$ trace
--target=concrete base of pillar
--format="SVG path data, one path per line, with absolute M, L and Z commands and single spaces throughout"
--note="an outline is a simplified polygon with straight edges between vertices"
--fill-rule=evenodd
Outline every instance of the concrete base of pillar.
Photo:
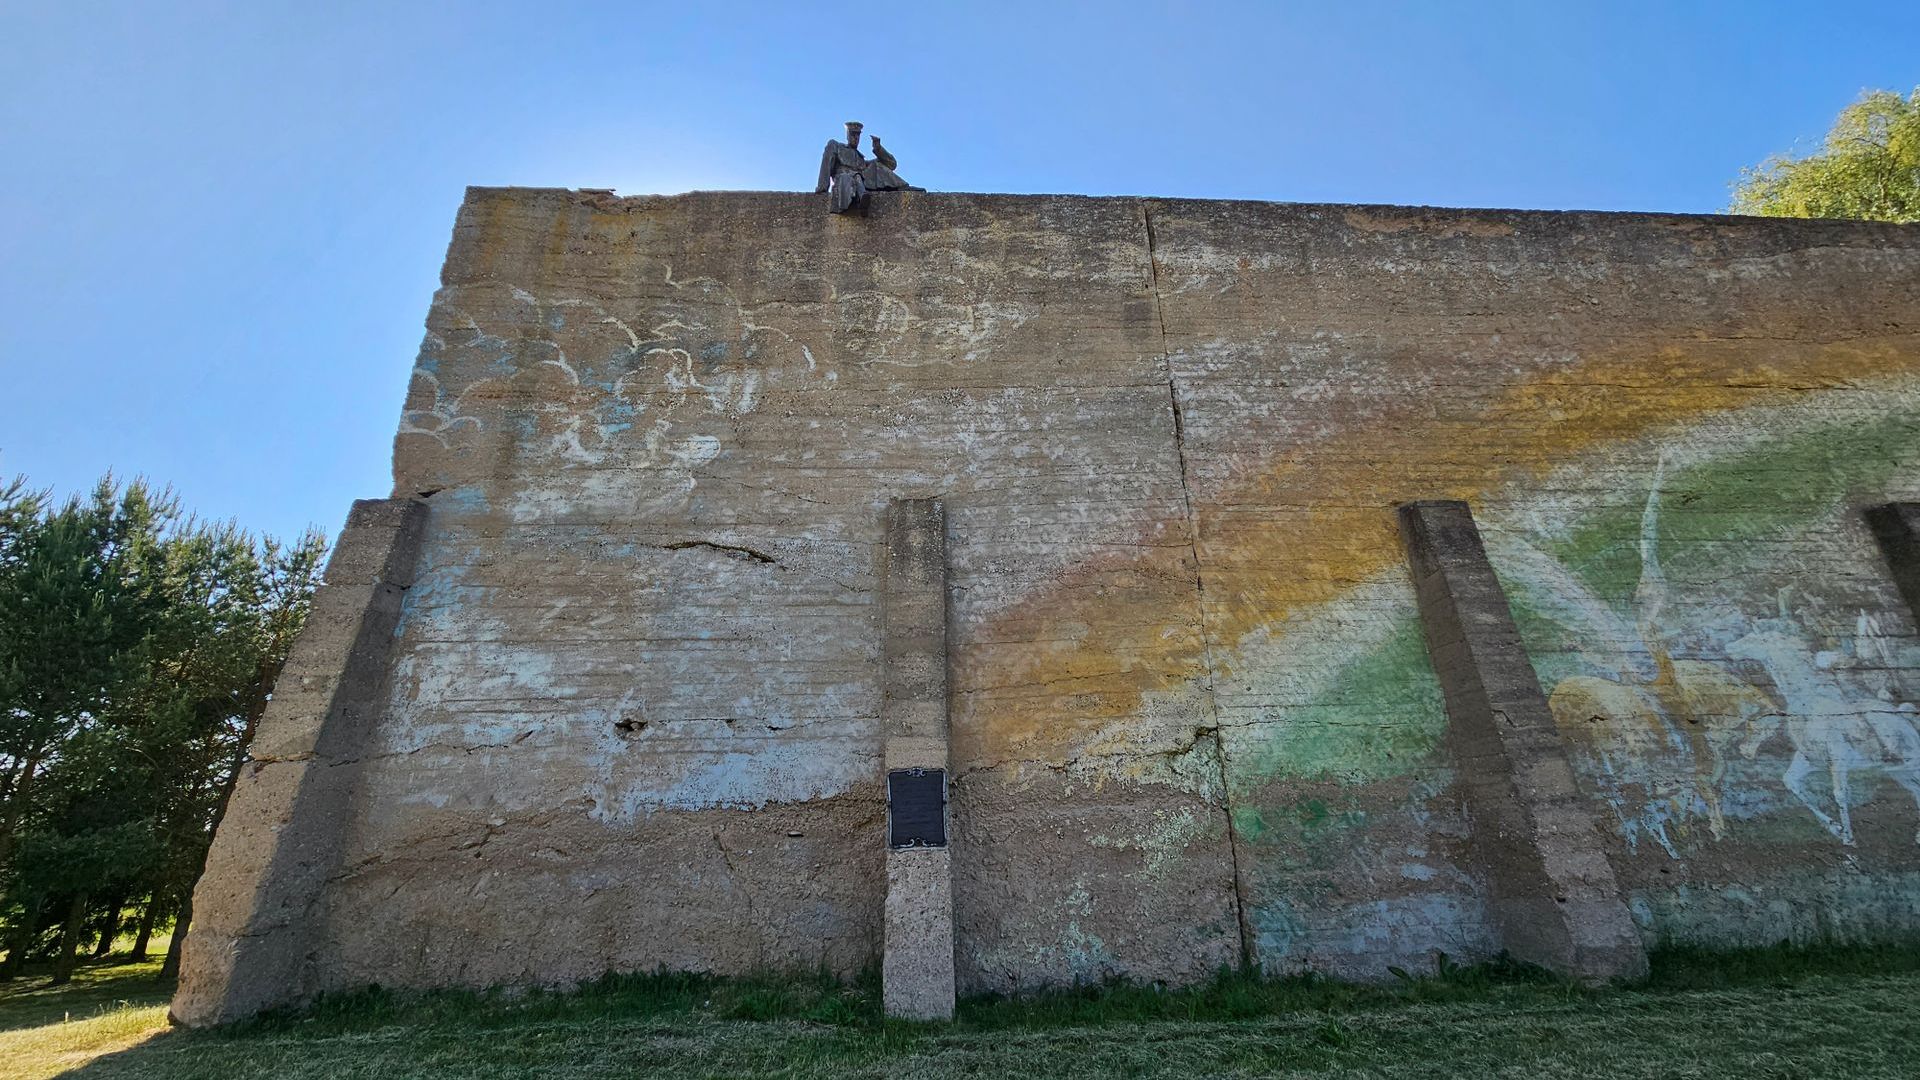
M 937 1020 L 952 1019 L 955 1007 L 955 971 L 950 848 L 905 848 L 890 850 L 887 857 L 888 890 L 885 911 L 885 937 L 883 966 L 884 1004 L 886 1015 L 912 1019 Z

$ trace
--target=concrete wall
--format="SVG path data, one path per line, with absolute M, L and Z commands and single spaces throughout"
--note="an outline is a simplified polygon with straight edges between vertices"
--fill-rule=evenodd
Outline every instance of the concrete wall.
M 816 196 L 744 193 L 632 198 L 543 190 L 472 189 L 462 209 L 395 444 L 395 494 L 428 500 L 419 564 L 392 647 L 391 697 L 366 759 L 312 962 L 312 986 L 562 981 L 620 968 L 861 967 L 877 959 L 885 886 L 879 563 L 888 500 L 941 496 L 948 518 L 954 914 L 962 991 L 1095 979 L 1190 980 L 1237 961 L 1358 976 L 1499 951 L 1440 689 L 1427 655 L 1393 508 L 1414 499 L 1469 502 L 1634 921 L 1647 941 L 1760 942 L 1830 932 L 1869 937 L 1920 930 L 1920 644 L 1858 508 L 1920 494 L 1920 228 L 1850 223 L 1027 196 L 882 194 L 868 218 L 830 218 Z
M 332 880 L 340 865 L 343 823 L 354 811 L 362 765 L 375 731 L 386 714 L 393 643 L 428 509 L 420 499 L 356 501 L 330 555 L 322 584 L 255 734 L 194 895 L 194 916 L 183 948 L 181 977 L 170 1015 L 191 1026 L 228 1022 L 311 995 L 318 972 L 311 959 L 323 946 L 318 936 Z

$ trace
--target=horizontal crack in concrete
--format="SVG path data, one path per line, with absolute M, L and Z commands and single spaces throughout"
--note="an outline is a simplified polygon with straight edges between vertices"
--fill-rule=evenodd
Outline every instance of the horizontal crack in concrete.
M 751 548 L 702 540 L 677 542 L 661 545 L 662 550 L 675 551 L 702 548 L 710 549 L 737 559 L 746 559 L 765 564 L 777 564 L 777 560 L 771 556 Z

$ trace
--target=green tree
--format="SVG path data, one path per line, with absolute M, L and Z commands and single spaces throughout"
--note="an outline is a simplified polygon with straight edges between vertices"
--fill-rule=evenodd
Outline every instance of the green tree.
M 257 543 L 245 533 L 228 528 L 203 531 L 176 549 L 175 579 L 183 584 L 168 603 L 179 616 L 170 647 L 154 651 L 156 665 L 145 687 L 150 700 L 135 712 L 152 730 L 154 759 L 168 768 L 155 789 L 167 796 L 158 818 L 165 851 L 153 887 L 175 916 L 175 930 L 162 974 L 177 972 L 183 934 L 191 920 L 191 890 L 202 869 L 211 839 L 244 763 L 256 727 L 307 614 L 319 580 L 324 541 L 312 532 L 290 547 L 268 540 Z
M 5 862 L 31 806 L 36 784 L 58 748 L 103 708 L 115 686 L 127 676 L 129 653 L 141 631 L 127 610 L 141 551 L 173 509 L 154 504 L 143 485 L 134 485 L 120 496 L 109 478 L 96 489 L 90 501 L 75 499 L 54 511 L 45 493 L 28 491 L 18 479 L 0 494 L 0 864 Z
M 1852 218 L 1899 222 L 1920 222 L 1920 88 L 1904 98 L 1892 91 L 1871 91 L 1839 114 L 1820 152 L 1799 158 L 1776 156 L 1744 172 L 1735 189 L 1731 212 L 1778 217 Z
M 136 481 L 122 489 L 108 477 L 88 497 L 59 504 L 19 481 L 0 489 L 0 884 L 8 970 L 29 955 L 51 955 L 56 980 L 69 977 L 85 936 L 99 934 L 95 955 L 105 955 L 130 900 L 142 900 L 142 941 L 162 914 L 172 915 L 176 929 L 166 968 L 178 964 L 178 943 L 191 917 L 190 893 L 250 740 L 317 587 L 324 541 L 312 532 L 290 547 L 257 539 L 231 525 L 206 525 L 184 515 L 176 499 Z
M 89 771 L 108 767 L 90 734 L 137 670 L 134 655 L 144 636 L 139 595 L 148 587 L 141 569 L 152 560 L 151 548 L 177 509 L 165 496 L 156 501 L 141 483 L 120 491 L 109 477 L 86 499 L 74 498 L 55 509 L 44 492 L 29 492 L 18 479 L 0 494 L 0 872 L 5 875 L 9 905 L 8 968 L 15 966 L 49 917 L 66 926 L 82 915 L 90 893 L 76 880 L 101 864 L 83 850 L 100 823 L 89 821 L 82 798 L 90 788 Z M 60 898 L 72 901 L 66 911 L 57 910 Z M 72 935 L 63 934 L 63 948 L 73 944 Z

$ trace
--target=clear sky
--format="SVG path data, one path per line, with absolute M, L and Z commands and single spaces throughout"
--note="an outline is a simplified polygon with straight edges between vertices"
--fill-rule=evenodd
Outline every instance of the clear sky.
M 69 492 L 109 469 L 171 484 L 202 514 L 285 535 L 312 523 L 335 532 L 353 498 L 387 495 L 391 437 L 456 208 L 467 184 L 618 188 L 621 193 L 810 188 L 822 143 L 853 118 L 884 138 L 910 181 L 935 190 L 1058 192 L 1542 208 L 1719 211 L 1740 168 L 1775 152 L 1812 149 L 1836 112 L 1868 88 L 1912 89 L 1920 80 L 1920 2 L 1568 3 L 989 3 L 432 3 L 0 1 L 0 470 Z

